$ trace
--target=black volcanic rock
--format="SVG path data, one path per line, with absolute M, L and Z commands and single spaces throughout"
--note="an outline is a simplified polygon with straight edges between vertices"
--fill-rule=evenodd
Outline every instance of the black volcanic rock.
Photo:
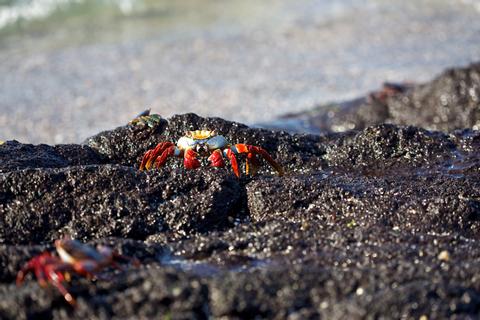
M 6 172 L 14 170 L 29 168 L 58 168 L 83 164 L 98 164 L 105 163 L 104 159 L 92 149 L 90 147 L 81 145 L 63 145 L 49 146 L 43 144 L 39 145 L 23 144 L 16 141 L 8 141 L 0 146 L 0 172 Z
M 138 167 L 145 151 L 156 146 L 159 142 L 166 141 L 175 142 L 189 130 L 215 130 L 233 144 L 238 143 L 244 143 L 260 145 L 271 153 L 273 157 L 279 159 L 287 169 L 307 168 L 318 167 L 321 163 L 321 155 L 326 152 L 322 142 L 324 138 L 311 135 L 301 135 L 291 136 L 284 132 L 273 132 L 269 130 L 253 129 L 241 124 L 217 118 L 203 118 L 194 114 L 174 115 L 165 125 L 165 120 L 159 121 L 155 127 L 129 125 L 117 128 L 111 131 L 103 132 L 86 140 L 86 144 L 115 163 Z M 169 167 L 161 171 L 184 166 L 181 160 L 176 159 L 170 161 Z M 263 171 L 272 171 L 267 166 Z
M 253 221 L 263 221 L 283 219 L 290 221 L 307 221 L 313 223 L 339 224 L 346 227 L 378 225 L 415 232 L 455 232 L 473 237 L 480 235 L 480 178 L 461 178 L 445 175 L 436 176 L 412 173 L 401 175 L 391 172 L 379 177 L 377 171 L 376 176 L 350 176 L 322 174 L 295 177 L 286 182 L 280 179 L 261 180 L 250 183 L 247 188 L 250 212 Z
M 242 191 L 237 180 L 223 170 L 212 170 L 182 173 L 175 171 L 171 174 L 145 173 L 133 168 L 116 165 L 91 166 L 77 166 L 59 169 L 28 169 L 9 172 L 0 176 L 0 242 L 5 243 L 29 243 L 56 239 L 62 234 L 67 234 L 80 239 L 88 239 L 115 236 L 137 239 L 145 239 L 148 235 L 164 231 L 172 231 L 184 234 L 193 230 L 206 231 L 220 227 L 226 227 L 230 222 L 242 200 Z
M 430 82 L 416 87 L 405 94 L 396 95 L 387 100 L 388 111 L 389 115 L 387 121 L 398 124 L 406 124 L 423 127 L 434 130 L 450 131 L 463 128 L 479 128 L 480 122 L 480 62 L 464 68 L 449 69 Z
M 319 106 L 314 109 L 293 114 L 288 114 L 271 124 L 264 124 L 268 127 L 281 127 L 285 125 L 293 132 L 303 129 L 313 132 L 343 132 L 354 129 L 361 130 L 373 125 L 384 123 L 390 123 L 400 125 L 411 125 L 431 130 L 452 131 L 457 129 L 472 128 L 478 130 L 480 126 L 480 63 L 476 63 L 467 67 L 461 68 L 454 68 L 447 70 L 431 81 L 424 84 L 414 85 L 409 83 L 399 84 L 385 83 L 382 89 L 372 93 L 367 97 L 341 103 L 333 103 Z
M 141 159 L 143 154 L 147 149 L 155 146 L 157 142 L 161 138 L 167 122 L 163 119 L 159 117 L 150 123 L 150 125 L 143 123 L 134 124 L 130 123 L 128 125 L 120 127 L 110 131 L 105 131 L 87 139 L 84 143 L 109 160 L 112 163 L 134 166 L 138 164 Z
M 402 127 L 385 124 L 370 127 L 360 132 L 356 133 L 352 132 L 336 143 L 330 144 L 324 157 L 328 162 L 329 166 L 350 168 L 355 167 L 375 168 L 396 165 L 426 165 L 435 163 L 435 159 L 443 159 L 455 156 L 455 145 L 448 136 L 439 132 L 431 132 L 421 129 L 413 127 Z
M 138 318 L 207 319 L 273 318 L 282 319 L 449 318 L 453 319 L 478 318 L 480 314 L 480 279 L 477 275 L 480 265 L 480 135 L 477 130 L 467 129 L 446 133 L 425 130 L 417 127 L 380 124 L 361 130 L 319 136 L 254 129 L 238 123 L 186 114 L 165 120 L 158 117 L 146 122 L 138 121 L 88 138 L 85 145 L 33 146 L 9 141 L 0 148 L 0 319 L 115 319 Z M 202 167 L 191 171 L 184 170 L 181 159 L 170 159 L 162 168 L 144 172 L 137 169 L 144 152 L 162 141 L 176 141 L 186 130 L 215 129 L 233 143 L 248 143 L 262 146 L 287 170 L 281 178 L 264 162 L 258 176 L 236 178 L 230 168 L 210 168 L 204 158 Z M 16 271 L 31 257 L 45 250 L 53 251 L 53 240 L 65 234 L 70 235 L 92 244 L 107 244 L 124 254 L 139 259 L 140 267 L 126 266 L 123 270 L 105 269 L 95 281 L 74 275 L 66 287 L 77 298 L 77 306 L 72 308 L 55 288 L 41 288 L 30 275 L 19 289 L 14 283 Z M 390 101 L 396 93 L 373 97 Z M 238 156 L 243 169 L 246 157 Z

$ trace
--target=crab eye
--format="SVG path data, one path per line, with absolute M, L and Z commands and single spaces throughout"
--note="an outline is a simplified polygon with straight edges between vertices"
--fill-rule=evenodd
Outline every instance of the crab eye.
M 219 135 L 209 139 L 206 143 L 210 151 L 211 150 L 220 149 L 225 147 L 229 144 L 228 143 L 224 136 Z

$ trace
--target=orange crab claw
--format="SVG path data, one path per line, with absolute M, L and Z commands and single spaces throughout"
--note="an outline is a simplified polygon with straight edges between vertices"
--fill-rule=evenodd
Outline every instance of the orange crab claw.
M 247 166 L 249 160 L 251 167 L 259 166 L 255 163 L 258 159 L 253 157 L 258 154 L 262 156 L 278 173 L 281 177 L 284 173 L 284 170 L 269 154 L 265 149 L 256 146 L 244 144 L 235 144 L 234 146 L 238 153 L 247 153 Z M 251 169 L 256 170 L 256 167 Z M 256 172 L 251 174 L 257 173 Z
M 191 149 L 187 149 L 184 153 L 184 167 L 187 169 L 194 169 L 200 167 L 201 164 L 197 158 L 197 154 L 198 155 L 195 151 Z
M 240 176 L 238 167 L 238 163 L 234 152 L 230 149 L 227 149 L 227 150 L 226 154 L 231 163 L 231 165 L 235 175 L 239 178 Z
M 147 151 L 144 155 L 141 163 L 139 169 L 142 170 L 146 169 L 149 170 L 155 162 L 159 156 L 161 157 L 166 149 L 167 149 L 171 147 L 175 145 L 171 142 L 161 142 L 154 148 Z
M 28 262 L 17 274 L 16 279 L 16 285 L 19 286 L 22 284 L 27 274 L 31 271 L 31 267 Z

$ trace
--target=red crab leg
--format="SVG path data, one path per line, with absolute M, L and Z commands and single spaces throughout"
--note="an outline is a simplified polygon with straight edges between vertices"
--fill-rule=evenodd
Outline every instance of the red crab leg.
M 211 163 L 211 166 L 216 167 L 223 167 L 225 166 L 225 162 L 223 158 L 222 151 L 218 149 L 212 152 L 208 159 Z
M 239 178 L 240 177 L 237 160 L 234 152 L 229 148 L 230 149 L 226 149 L 226 155 L 229 160 L 230 160 L 231 164 L 233 170 L 235 175 Z
M 259 159 L 258 158 L 255 154 L 251 153 L 249 153 L 247 154 L 246 165 L 246 172 L 247 174 L 256 175 L 257 172 L 260 165 Z
M 267 151 L 260 147 L 244 144 L 235 144 L 234 146 L 238 154 L 239 153 L 244 153 L 256 155 L 257 154 L 261 155 L 279 174 L 280 176 L 284 174 L 284 171 L 282 167 L 271 157 Z
M 59 290 L 67 302 L 75 306 L 75 301 L 73 297 L 62 284 L 66 280 L 64 274 L 64 273 L 72 270 L 70 266 L 62 262 L 57 258 L 53 256 L 48 252 L 44 252 L 28 261 L 26 265 L 17 273 L 16 281 L 17 285 L 22 284 L 26 275 L 30 272 L 34 272 L 38 282 L 42 287 L 46 286 L 50 282 Z
M 154 148 L 147 151 L 144 155 L 142 159 L 142 161 L 139 168 L 141 170 L 147 169 L 148 170 L 150 169 L 157 158 L 162 155 L 165 150 L 170 147 L 175 145 L 171 142 L 161 142 Z
M 25 264 L 25 265 L 17 274 L 16 278 L 16 282 L 17 286 L 21 285 L 23 282 L 27 274 L 33 271 L 34 270 L 32 262 L 32 260 L 29 261 L 29 262 Z
M 75 306 L 76 302 L 72 295 L 68 291 L 63 284 L 66 280 L 64 274 L 65 271 L 71 270 L 71 267 L 67 264 L 62 263 L 57 265 L 54 264 L 45 266 L 44 269 L 50 282 L 58 289 L 63 296 L 66 301 L 73 306 Z
M 140 262 L 137 258 L 133 257 L 126 256 L 115 251 L 113 251 L 112 254 L 112 265 L 116 268 L 121 270 L 124 268 L 120 266 L 119 266 L 117 262 L 125 262 L 129 263 L 135 267 L 140 267 L 141 263 Z
M 198 159 L 195 157 L 197 157 L 197 153 L 192 149 L 187 149 L 184 153 L 184 165 L 186 169 L 194 169 L 200 167 L 200 163 Z
M 146 165 L 148 161 L 150 158 L 150 156 L 152 152 L 152 150 L 148 150 L 144 155 L 142 159 L 141 163 L 139 167 L 139 169 L 143 171 L 146 167 Z M 148 171 L 148 168 L 147 169 Z
M 90 260 L 83 260 L 81 261 L 77 261 L 72 264 L 72 268 L 76 271 L 75 272 L 90 279 L 96 277 L 96 272 L 99 267 L 99 264 L 94 261 Z
M 16 282 L 17 285 L 21 285 L 24 280 L 26 275 L 31 272 L 34 272 L 36 277 L 38 281 L 41 286 L 45 286 L 47 283 L 47 278 L 43 270 L 43 266 L 49 263 L 53 263 L 56 259 L 48 252 L 44 252 L 39 255 L 33 258 L 27 262 L 21 270 L 17 273 Z
M 172 156 L 174 156 L 176 147 L 172 145 L 172 146 L 169 147 L 162 152 L 161 156 L 156 159 L 155 164 L 156 167 L 159 168 L 164 165 L 168 158 Z

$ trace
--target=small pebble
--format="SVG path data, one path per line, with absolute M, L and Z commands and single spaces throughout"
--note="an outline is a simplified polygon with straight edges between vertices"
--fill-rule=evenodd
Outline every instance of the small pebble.
M 439 260 L 447 262 L 450 261 L 450 255 L 448 251 L 446 250 L 444 250 L 439 253 L 438 258 Z

